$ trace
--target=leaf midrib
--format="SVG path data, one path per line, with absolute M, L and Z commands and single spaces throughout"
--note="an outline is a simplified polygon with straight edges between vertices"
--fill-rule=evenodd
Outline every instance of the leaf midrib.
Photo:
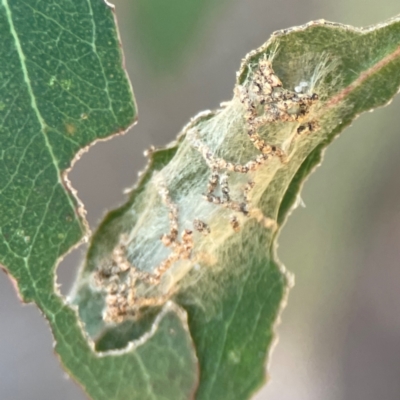
M 10 27 L 10 32 L 14 40 L 15 45 L 23 74 L 24 79 L 29 95 L 31 102 L 31 106 L 40 124 L 40 130 L 45 142 L 45 144 L 50 154 L 51 159 L 57 175 L 57 182 L 59 185 L 64 186 L 62 180 L 62 175 L 58 165 L 58 161 L 46 134 L 46 130 L 47 126 L 39 110 L 34 93 L 32 88 L 30 79 L 26 64 L 26 59 L 17 32 L 16 32 L 12 17 L 12 13 L 7 0 L 1 0 L 3 6 L 6 12 L 7 19 Z M 23 259 L 27 272 L 31 275 L 29 263 L 29 258 L 31 251 L 30 251 L 28 256 L 23 258 Z M 70 195 L 66 195 L 70 206 L 74 211 L 75 207 L 72 199 Z M 42 225 L 37 226 L 35 238 L 39 232 Z M 32 278 L 33 287 L 36 293 L 36 286 Z M 45 212 L 42 219 L 42 224 L 45 219 L 46 212 Z M 33 240 L 31 250 L 32 250 L 34 241 Z
M 10 29 L 11 34 L 12 34 L 20 62 L 24 78 L 28 91 L 31 101 L 31 106 L 36 115 L 41 127 L 41 131 L 45 141 L 46 146 L 51 154 L 52 162 L 58 173 L 57 178 L 59 183 L 62 184 L 60 175 L 60 171 L 58 165 L 58 161 L 56 158 L 52 147 L 45 132 L 47 126 L 39 110 L 33 91 L 30 80 L 29 74 L 27 69 L 25 60 L 26 60 L 18 35 L 15 29 L 12 17 L 12 13 L 7 0 L 2 0 L 2 3 L 6 11 L 7 19 L 9 23 Z

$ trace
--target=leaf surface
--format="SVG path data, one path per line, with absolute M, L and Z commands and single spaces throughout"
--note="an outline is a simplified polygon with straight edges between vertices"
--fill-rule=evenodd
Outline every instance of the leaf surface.
M 280 264 L 275 253 L 276 238 L 290 211 L 295 205 L 303 182 L 321 161 L 323 151 L 332 140 L 362 112 L 387 104 L 400 89 L 400 19 L 396 18 L 378 26 L 362 29 L 320 21 L 275 33 L 266 44 L 248 55 L 240 68 L 233 100 L 224 104 L 221 109 L 200 114 L 188 124 L 175 142 L 165 149 L 150 154 L 150 163 L 127 204 L 107 216 L 93 238 L 85 267 L 78 282 L 75 301 L 91 335 L 97 338 L 98 349 L 121 348 L 130 340 L 140 337 L 158 310 L 155 306 L 151 312 L 114 326 L 107 325 L 98 317 L 106 307 L 105 294 L 93 296 L 93 287 L 87 284 L 89 278 L 98 272 L 100 263 L 114 262 L 116 249 L 125 249 L 131 269 L 155 273 L 158 261 L 168 254 L 159 238 L 168 232 L 168 207 L 160 200 L 165 184 L 179 211 L 180 230 L 194 228 L 193 217 L 201 217 L 211 228 L 211 241 L 195 232 L 193 260 L 170 269 L 165 280 L 173 283 L 167 297 L 187 311 L 190 330 L 200 364 L 200 384 L 195 396 L 197 400 L 230 399 L 247 399 L 265 380 L 265 364 L 275 336 L 274 329 L 291 283 L 291 277 Z M 296 93 L 300 84 L 306 82 L 306 93 L 318 93 L 319 99 L 310 109 L 305 121 L 271 121 L 258 129 L 265 141 L 284 149 L 284 161 L 273 157 L 261 168 L 245 178 L 253 179 L 260 188 L 253 198 L 253 205 L 262 213 L 240 218 L 240 232 L 235 234 L 229 223 L 230 213 L 238 215 L 217 204 L 209 204 L 202 196 L 207 190 L 211 171 L 206 159 L 194 148 L 191 136 L 195 131 L 209 147 L 210 158 L 220 157 L 231 162 L 243 164 L 257 155 L 246 134 L 244 109 L 238 100 L 237 87 L 251 85 L 264 57 L 272 60 L 272 67 L 286 89 Z M 150 300 L 158 299 L 165 294 L 165 282 Z M 231 182 L 231 190 L 241 186 L 238 179 Z M 304 134 L 304 126 L 312 127 Z
M 135 103 L 122 65 L 122 59 L 112 11 L 102 0 L 23 3 L 15 0 L 0 0 L 0 31 L 2 35 L 0 85 L 0 262 L 16 282 L 22 299 L 37 304 L 48 320 L 56 340 L 55 349 L 65 367 L 94 399 L 190 399 L 197 388 L 195 399 L 247 399 L 265 380 L 265 363 L 274 338 L 274 328 L 285 301 L 291 278 L 275 257 L 274 245 L 280 229 L 295 203 L 303 181 L 321 160 L 323 149 L 360 113 L 386 104 L 398 91 L 400 84 L 400 20 L 395 19 L 379 26 L 362 30 L 321 21 L 276 33 L 267 44 L 246 57 L 239 72 L 234 98 L 219 110 L 201 114 L 191 121 L 176 141 L 167 148 L 152 152 L 149 165 L 126 205 L 108 215 L 93 238 L 85 266 L 76 285 L 75 297 L 84 329 L 73 307 L 65 303 L 54 286 L 54 270 L 58 260 L 88 233 L 82 209 L 65 176 L 77 154 L 94 141 L 126 130 L 136 119 Z M 267 163 L 252 174 L 230 175 L 231 197 L 238 196 L 249 178 L 256 184 L 249 204 L 257 211 L 247 216 L 204 200 L 211 172 L 208 163 L 188 138 L 195 131 L 210 148 L 213 156 L 244 164 L 258 155 L 246 134 L 246 113 L 238 97 L 237 87 L 253 84 L 265 54 L 271 59 L 273 68 L 285 88 L 294 92 L 301 82 L 307 82 L 307 93 L 316 92 L 320 100 L 310 110 L 305 122 L 277 120 L 258 127 L 262 138 L 285 151 L 285 158 L 271 156 Z M 193 255 L 176 263 L 168 270 L 162 283 L 153 287 L 144 280 L 133 284 L 133 301 L 149 299 L 154 303 L 116 324 L 105 323 L 103 316 L 110 297 L 92 279 L 116 257 L 116 250 L 127 251 L 131 271 L 154 273 L 158 261 L 168 258 L 169 250 L 158 238 L 168 232 L 168 201 L 162 201 L 164 183 L 178 211 L 179 235 L 186 229 L 193 229 L 194 217 L 201 217 L 212 228 L 209 237 L 195 231 Z M 233 229 L 232 216 L 237 217 L 240 230 Z M 309 123 L 313 124 L 308 133 L 297 133 Z M 200 381 L 198 386 L 198 361 L 200 369 Z
M 63 300 L 55 286 L 55 268 L 59 259 L 88 233 L 83 210 L 68 183 L 66 173 L 76 156 L 92 142 L 124 131 L 136 120 L 136 109 L 131 89 L 122 65 L 122 56 L 112 9 L 102 0 L 73 1 L 63 0 L 40 2 L 31 1 L 1 0 L 0 5 L 1 63 L 0 82 L 0 262 L 16 282 L 22 301 L 35 302 L 49 321 L 56 341 L 55 349 L 65 367 L 94 399 L 185 399 L 192 392 L 197 380 L 197 363 L 186 325 L 186 317 L 182 311 L 166 305 L 148 333 L 146 348 L 139 342 L 133 343 L 125 350 L 112 355 L 95 353 L 92 342 L 85 334 L 74 310 Z

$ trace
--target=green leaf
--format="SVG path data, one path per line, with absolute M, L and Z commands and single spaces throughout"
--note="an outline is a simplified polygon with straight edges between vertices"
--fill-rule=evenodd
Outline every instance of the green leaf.
M 0 261 L 17 284 L 22 300 L 37 303 L 48 320 L 56 340 L 55 348 L 63 364 L 93 399 L 191 399 L 196 388 L 196 399 L 246 399 L 265 379 L 265 360 L 274 337 L 274 327 L 290 286 L 290 276 L 275 258 L 274 245 L 279 230 L 295 202 L 303 181 L 320 161 L 323 148 L 361 112 L 386 104 L 398 91 L 400 84 L 400 19 L 364 30 L 321 22 L 275 34 L 266 45 L 247 56 L 241 68 L 233 100 L 217 111 L 204 113 L 195 118 L 169 148 L 151 153 L 149 166 L 126 205 L 108 215 L 93 238 L 87 261 L 75 289 L 75 299 L 87 336 L 74 308 L 64 302 L 54 285 L 54 270 L 59 259 L 88 234 L 82 210 L 66 178 L 66 173 L 81 150 L 94 141 L 126 130 L 136 119 L 134 100 L 125 74 L 112 12 L 102 0 L 48 2 L 28 4 L 12 0 L 0 0 L 1 47 L 0 98 Z M 274 71 L 291 92 L 304 80 L 311 84 L 307 94 L 316 91 L 320 100 L 307 108 L 308 113 L 302 121 L 284 119 L 300 113 L 291 102 L 289 113 L 257 127 L 261 136 L 284 151 L 286 157 L 278 157 L 272 149 L 268 161 L 251 174 L 231 174 L 228 180 L 231 198 L 243 197 L 246 180 L 252 179 L 256 184 L 249 194 L 250 215 L 206 202 L 200 195 L 208 190 L 210 167 L 188 137 L 195 132 L 210 148 L 211 159 L 217 156 L 238 163 L 245 163 L 259 154 L 248 139 L 250 120 L 240 99 L 239 84 L 251 91 L 252 101 L 259 101 L 254 83 L 265 55 L 272 59 Z M 210 235 L 194 232 L 191 255 L 175 240 L 167 247 L 171 215 L 177 203 L 179 229 L 193 229 L 193 219 L 199 217 L 210 226 Z M 156 282 L 148 280 L 156 271 L 157 262 L 168 259 L 171 250 L 179 252 L 180 259 Z M 257 113 L 271 117 L 274 106 L 263 111 L 263 104 L 257 103 Z M 128 303 L 113 303 L 111 283 L 118 283 L 117 299 Z M 120 315 L 106 314 L 116 305 Z M 131 273 L 131 286 L 121 289 Z M 115 318 L 116 324 L 103 320 L 103 316 Z M 149 301 L 150 307 L 138 307 L 143 300 Z M 128 261 L 135 264 L 122 272 Z
M 132 343 L 125 349 L 113 354 L 97 354 L 93 349 L 94 343 L 84 334 L 75 310 L 66 304 L 55 287 L 55 267 L 61 257 L 88 234 L 82 208 L 69 185 L 66 173 L 79 153 L 94 141 L 125 131 L 136 120 L 136 109 L 130 86 L 122 66 L 122 57 L 112 9 L 102 0 L 26 2 L 14 0 L 1 0 L 0 5 L 1 63 L 0 84 L 0 262 L 17 283 L 21 298 L 26 302 L 35 302 L 49 321 L 56 341 L 55 349 L 65 367 L 94 399 L 186 399 L 197 383 L 197 362 L 183 312 L 171 304 L 165 305 L 147 334 L 146 347 L 140 342 Z
M 121 348 L 130 340 L 140 337 L 165 300 L 172 301 L 187 311 L 190 330 L 200 364 L 200 379 L 196 400 L 231 399 L 247 399 L 265 380 L 265 363 L 274 338 L 274 328 L 286 300 L 291 277 L 277 260 L 275 252 L 276 238 L 290 211 L 295 205 L 303 182 L 321 161 L 323 151 L 332 140 L 362 112 L 387 104 L 400 89 L 400 17 L 375 27 L 360 29 L 321 21 L 275 33 L 266 44 L 248 55 L 240 68 L 233 99 L 218 110 L 200 114 L 189 123 L 175 142 L 166 149 L 151 153 L 149 166 L 132 192 L 128 203 L 107 216 L 93 237 L 85 266 L 75 289 L 75 302 L 88 331 L 97 341 L 97 349 Z M 248 89 L 258 116 L 267 116 L 269 121 L 257 126 L 257 131 L 263 139 L 283 150 L 284 156 L 280 158 L 273 149 L 267 162 L 250 174 L 230 173 L 228 180 L 231 198 L 243 198 L 246 181 L 251 179 L 256 184 L 250 192 L 249 206 L 253 211 L 248 216 L 217 204 L 211 204 L 202 197 L 209 184 L 211 162 L 222 176 L 228 168 L 214 161 L 219 157 L 231 162 L 244 164 L 260 154 L 251 143 L 247 134 L 250 130 L 246 108 L 240 97 L 240 87 Z M 306 107 L 307 113 L 301 120 L 292 116 L 302 114 L 289 98 L 289 111 L 278 115 L 272 99 L 262 104 L 254 81 L 259 78 L 261 64 L 266 57 L 271 60 L 275 74 L 283 81 L 283 87 L 293 92 L 302 90 L 310 99 L 313 92 L 319 95 L 319 100 Z M 148 276 L 159 277 L 159 265 L 174 253 L 159 240 L 163 233 L 172 236 L 168 214 L 174 213 L 171 204 L 176 204 L 180 232 L 177 240 L 186 243 L 179 235 L 185 229 L 194 229 L 194 219 L 199 218 L 209 225 L 211 232 L 207 237 L 198 232 L 193 233 L 193 250 L 188 260 L 183 256 L 158 280 L 150 281 Z M 119 300 L 126 301 L 121 308 L 110 302 L 106 290 L 110 290 L 109 278 L 117 282 Z M 235 232 L 229 221 L 233 214 L 239 221 L 241 231 Z M 120 322 L 115 326 L 102 319 L 102 315 Z M 154 305 L 143 310 L 140 306 L 144 299 Z M 209 148 L 194 146 L 194 136 Z M 309 83 L 303 89 L 299 88 L 301 82 Z M 165 198 L 165 187 L 170 195 Z M 196 147 L 204 150 L 202 156 Z M 223 198 L 217 186 L 216 193 Z

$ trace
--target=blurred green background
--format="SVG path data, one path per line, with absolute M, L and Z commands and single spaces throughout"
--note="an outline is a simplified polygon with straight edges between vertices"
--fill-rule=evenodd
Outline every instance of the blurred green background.
M 323 164 L 305 185 L 302 195 L 306 207 L 294 211 L 280 237 L 278 255 L 287 268 L 296 274 L 296 285 L 291 294 L 279 328 L 280 342 L 274 351 L 270 368 L 271 383 L 254 396 L 255 400 L 355 400 L 400 400 L 400 97 L 388 107 L 360 117 L 328 150 Z M 146 162 L 142 154 L 149 145 L 161 146 L 172 140 L 187 121 L 200 110 L 217 107 L 221 101 L 231 98 L 236 72 L 245 54 L 265 42 L 273 31 L 321 18 L 357 26 L 365 26 L 382 21 L 400 12 L 398 0 L 210 0 L 115 0 L 126 62 L 139 106 L 139 123 L 126 135 L 95 146 L 77 163 L 69 178 L 87 207 L 89 223 L 94 228 L 106 209 L 115 207 L 124 201 L 123 189 L 132 185 Z M 79 400 L 85 398 L 80 389 L 67 379 L 52 351 L 52 341 L 48 326 L 34 306 L 21 306 L 7 277 L 3 274 L 0 279 L 0 400 Z M 66 295 L 84 248 L 66 257 L 59 269 L 59 280 Z

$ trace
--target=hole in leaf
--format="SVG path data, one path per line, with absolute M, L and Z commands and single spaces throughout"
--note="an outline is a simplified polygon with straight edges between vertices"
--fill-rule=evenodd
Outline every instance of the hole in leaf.
M 137 172 L 144 168 L 146 160 L 142 153 L 149 145 L 150 139 L 148 138 L 130 133 L 122 136 L 115 137 L 105 142 L 99 142 L 90 148 L 75 165 L 69 174 L 69 178 L 73 187 L 77 190 L 78 196 L 85 206 L 87 213 L 87 219 L 91 228 L 94 229 L 107 210 L 113 209 L 126 201 L 126 197 L 123 193 L 124 189 L 133 185 L 137 179 Z

